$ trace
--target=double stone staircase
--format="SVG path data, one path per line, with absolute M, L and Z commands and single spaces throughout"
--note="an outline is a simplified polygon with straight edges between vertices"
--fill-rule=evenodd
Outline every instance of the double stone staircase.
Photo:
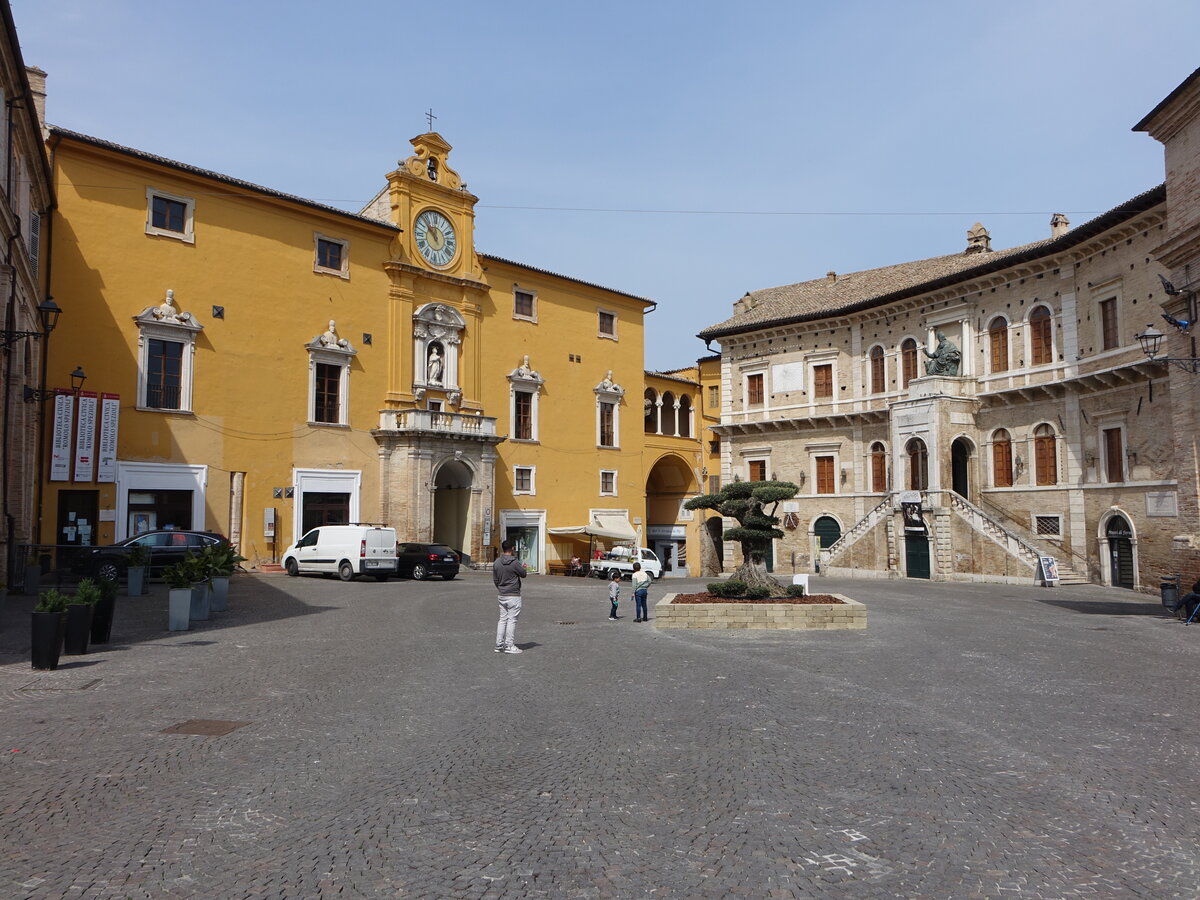
M 1039 557 L 1056 556 L 1060 584 L 1088 584 L 1087 579 L 1076 571 L 1067 560 L 1057 558 L 1060 549 L 1039 546 L 1034 536 L 1016 524 L 1006 525 L 953 491 L 924 492 L 925 499 L 935 494 L 943 495 L 942 499 L 953 513 L 976 531 L 1002 548 L 1010 556 L 1029 568 L 1031 576 L 1037 571 Z M 823 570 L 836 565 L 839 558 L 863 537 L 872 532 L 876 527 L 892 518 L 898 506 L 897 496 L 893 492 L 843 534 L 833 545 L 821 551 L 821 565 Z

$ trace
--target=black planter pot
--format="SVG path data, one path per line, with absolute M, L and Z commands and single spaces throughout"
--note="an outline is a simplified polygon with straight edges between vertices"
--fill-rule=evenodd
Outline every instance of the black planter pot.
M 67 607 L 67 613 L 64 638 L 64 653 L 71 655 L 87 654 L 93 616 L 93 606 L 86 604 L 73 604 Z
M 60 613 L 32 612 L 32 666 L 36 669 L 56 669 L 58 664 L 63 644 L 63 617 Z
M 106 599 L 102 598 L 94 605 L 91 626 L 90 640 L 92 644 L 108 643 L 110 641 L 115 607 L 115 598 Z

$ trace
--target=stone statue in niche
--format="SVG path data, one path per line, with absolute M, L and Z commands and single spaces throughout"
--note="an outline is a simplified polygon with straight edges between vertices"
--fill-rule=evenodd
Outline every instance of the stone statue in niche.
M 942 331 L 938 331 L 936 335 L 938 340 L 938 345 L 932 353 L 923 347 L 922 351 L 929 358 L 926 363 L 926 371 L 928 375 L 939 375 L 958 376 L 961 359 L 961 352 L 953 342 L 948 339 Z
M 438 344 L 433 344 L 429 350 L 427 365 L 427 373 L 426 380 L 428 384 L 437 385 L 442 384 L 444 366 L 444 362 Z

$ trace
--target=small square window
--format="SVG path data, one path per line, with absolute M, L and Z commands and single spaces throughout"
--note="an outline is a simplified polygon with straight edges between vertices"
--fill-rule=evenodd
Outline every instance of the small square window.
M 614 470 L 601 470 L 600 475 L 600 494 L 606 496 L 616 496 L 617 492 L 616 483 L 617 472 Z
M 750 460 L 748 463 L 749 481 L 767 481 L 767 462 L 764 460 Z
M 755 373 L 747 376 L 746 383 L 746 401 L 747 405 L 761 405 L 764 401 L 764 377 L 762 373 Z
M 347 241 L 318 234 L 314 234 L 315 249 L 314 272 L 325 274 L 331 274 L 344 278 L 349 278 L 348 259 L 348 245 Z
M 534 483 L 535 467 L 524 467 L 518 466 L 514 468 L 514 494 L 534 494 Z
M 598 333 L 600 337 L 610 338 L 615 340 L 617 338 L 616 325 L 617 320 L 615 312 L 600 310 L 598 313 Z
M 1059 537 L 1062 533 L 1061 523 L 1063 518 L 1059 515 L 1034 515 L 1035 533 L 1040 536 L 1050 536 Z
M 513 318 L 536 322 L 536 295 L 531 292 L 514 288 L 513 297 Z
M 190 243 L 194 242 L 193 226 L 194 212 L 194 201 L 190 198 L 173 195 L 147 187 L 147 214 L 145 234 L 168 237 Z

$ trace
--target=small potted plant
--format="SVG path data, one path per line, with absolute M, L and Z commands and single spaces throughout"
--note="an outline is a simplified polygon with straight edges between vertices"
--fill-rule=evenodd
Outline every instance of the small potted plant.
M 58 664 L 63 643 L 63 616 L 66 610 L 66 597 L 56 590 L 52 589 L 41 594 L 32 614 L 32 666 L 36 669 L 56 669 Z
M 91 633 L 91 643 L 96 644 L 106 643 L 110 641 L 115 608 L 115 601 L 117 593 L 117 582 L 101 579 L 97 584 L 100 596 L 93 613 Z
M 26 559 L 24 569 L 24 593 L 27 595 L 36 595 L 39 593 L 41 577 L 42 574 L 40 561 L 35 551 L 31 550 Z
M 80 581 L 75 594 L 67 598 L 67 610 L 64 639 L 64 652 L 70 655 L 81 655 L 87 653 L 95 605 L 100 599 L 100 589 L 92 579 L 85 578 Z
M 210 619 L 211 573 L 205 562 L 194 554 L 189 554 L 181 564 L 186 566 L 192 579 L 190 619 L 200 621 Z
M 237 565 L 246 559 L 230 546 L 222 544 L 207 546 L 201 553 L 211 571 L 211 582 L 213 586 L 211 598 L 211 610 L 218 612 L 227 610 L 229 579 Z
M 127 596 L 139 596 L 147 592 L 146 587 L 148 580 L 148 556 L 146 548 L 138 544 L 130 545 L 126 553 L 127 575 Z
M 169 617 L 169 631 L 188 631 L 192 598 L 193 574 L 187 558 L 163 569 L 162 576 L 168 587 Z

